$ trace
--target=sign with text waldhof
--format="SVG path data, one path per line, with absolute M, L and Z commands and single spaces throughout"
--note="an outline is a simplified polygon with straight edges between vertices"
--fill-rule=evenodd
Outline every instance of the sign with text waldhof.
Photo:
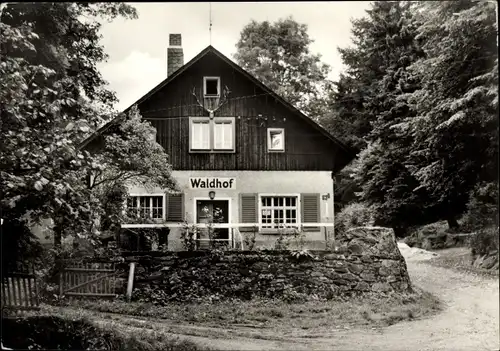
M 236 179 L 231 177 L 189 177 L 189 185 L 191 189 L 236 189 Z

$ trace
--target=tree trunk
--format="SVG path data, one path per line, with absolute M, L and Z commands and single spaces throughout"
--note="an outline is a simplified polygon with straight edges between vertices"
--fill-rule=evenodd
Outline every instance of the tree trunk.
M 55 218 L 54 221 L 53 232 L 54 230 L 54 245 L 55 249 L 60 250 L 62 246 L 63 226 L 60 220 L 61 219 Z
M 395 233 L 396 239 L 401 238 L 406 238 L 404 237 L 408 236 L 408 228 L 404 227 L 395 227 L 393 228 Z
M 457 229 L 459 228 L 459 224 L 456 219 L 457 218 L 451 217 L 447 219 L 448 225 L 450 230 L 451 229 Z

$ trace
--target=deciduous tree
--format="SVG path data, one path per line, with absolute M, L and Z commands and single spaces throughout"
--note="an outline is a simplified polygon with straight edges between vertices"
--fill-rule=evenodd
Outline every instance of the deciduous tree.
M 330 69 L 328 65 L 321 62 L 321 56 L 310 52 L 309 46 L 313 41 L 307 33 L 307 25 L 296 22 L 291 16 L 272 23 L 268 21 L 259 22 L 253 21 L 246 25 L 241 32 L 239 41 L 236 45 L 237 51 L 234 57 L 239 65 L 252 74 L 262 82 L 293 105 L 304 112 L 312 118 L 317 120 L 326 110 L 325 97 L 330 86 L 327 77 Z
M 111 20 L 119 16 L 135 18 L 137 13 L 130 5 L 116 3 L 14 3 L 1 6 L 0 41 L 2 60 L 0 67 L 0 128 L 1 210 L 4 223 L 18 221 L 22 226 L 28 222 L 48 218 L 54 219 L 55 243 L 60 244 L 63 233 L 87 233 L 96 207 L 101 206 L 88 185 L 85 175 L 92 171 L 109 167 L 120 176 L 122 171 L 137 169 L 151 172 L 152 179 L 162 171 L 165 176 L 160 185 L 169 185 L 168 158 L 151 139 L 151 125 L 141 121 L 135 110 L 120 126 L 121 133 L 111 136 L 104 150 L 100 155 L 111 155 L 116 158 L 104 161 L 102 157 L 81 149 L 79 144 L 109 117 L 105 112 L 110 110 L 115 99 L 114 94 L 108 90 L 96 65 L 107 57 L 99 41 L 99 19 Z M 140 169 L 139 163 L 153 158 L 159 162 L 153 163 L 157 168 Z M 151 146 L 150 158 L 146 157 L 145 152 L 138 144 Z M 165 162 L 161 167 L 160 158 Z

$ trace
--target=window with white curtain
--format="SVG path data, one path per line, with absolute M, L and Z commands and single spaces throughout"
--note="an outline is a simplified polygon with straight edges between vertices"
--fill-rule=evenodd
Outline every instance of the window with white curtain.
M 210 125 L 209 121 L 202 121 L 196 120 L 198 121 L 192 121 L 191 126 L 191 149 L 196 150 L 210 150 Z
M 216 117 L 212 119 L 208 117 L 190 117 L 190 152 L 234 152 L 235 148 L 235 117 Z

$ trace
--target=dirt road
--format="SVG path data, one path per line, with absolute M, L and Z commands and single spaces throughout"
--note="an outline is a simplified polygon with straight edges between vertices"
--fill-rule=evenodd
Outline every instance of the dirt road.
M 498 279 L 483 277 L 428 265 L 419 256 L 407 257 L 407 265 L 413 284 L 438 296 L 445 304 L 444 312 L 427 319 L 399 323 L 392 326 L 376 330 L 366 329 L 337 330 L 326 327 L 322 331 L 302 330 L 289 331 L 278 334 L 274 331 L 249 327 L 235 327 L 231 329 L 221 329 L 188 325 L 171 324 L 167 322 L 135 320 L 136 324 L 144 323 L 144 328 L 153 325 L 156 330 L 182 339 L 185 338 L 204 346 L 219 350 L 435 350 L 499 350 L 499 292 Z M 129 322 L 135 318 L 121 317 L 113 321 L 120 324 L 120 318 L 126 318 Z

